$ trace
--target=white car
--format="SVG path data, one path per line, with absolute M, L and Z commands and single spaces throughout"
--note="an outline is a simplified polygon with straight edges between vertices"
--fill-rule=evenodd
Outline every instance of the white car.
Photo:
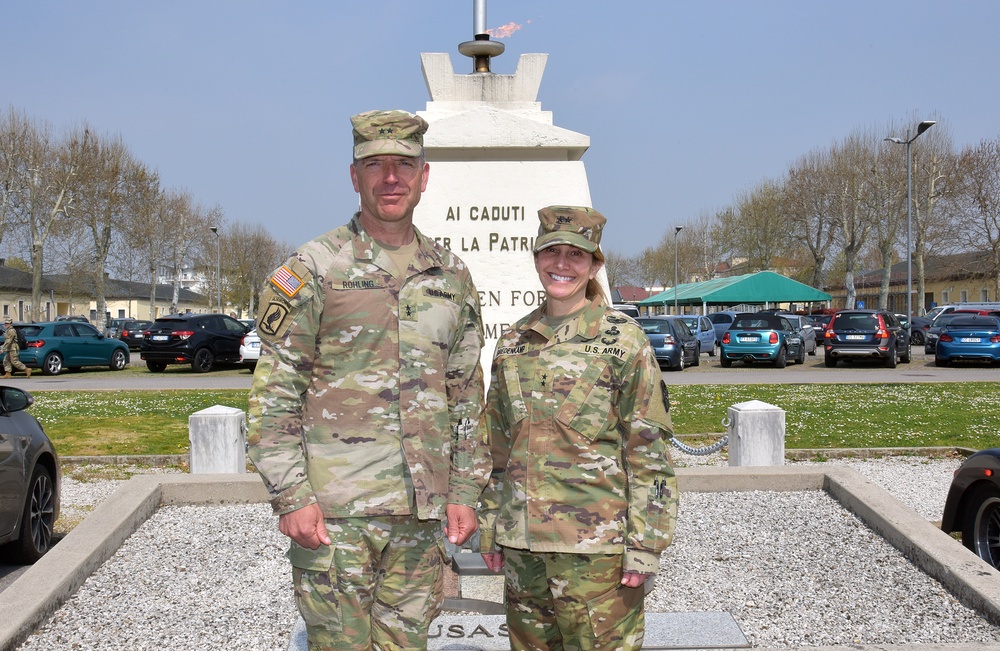
M 240 363 L 247 365 L 251 370 L 255 367 L 260 355 L 260 339 L 255 329 L 247 333 L 242 339 L 240 347 Z

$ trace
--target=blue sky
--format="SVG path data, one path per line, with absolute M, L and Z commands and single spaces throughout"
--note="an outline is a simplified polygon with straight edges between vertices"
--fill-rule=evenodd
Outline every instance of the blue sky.
M 1000 90 L 995 32 L 1000 24 L 1000 2 L 977 0 L 705 1 L 489 0 L 487 26 L 516 25 L 492 71 L 513 74 L 520 53 L 549 53 L 538 99 L 557 125 L 592 137 L 585 159 L 594 206 L 609 218 L 604 248 L 632 256 L 681 225 L 731 204 L 736 196 L 768 178 L 779 178 L 799 156 L 828 147 L 857 129 L 888 131 L 890 125 L 937 118 L 959 147 L 1000 135 Z M 137 157 L 160 172 L 165 187 L 187 190 L 203 206 L 220 205 L 229 220 L 263 224 L 276 238 L 297 244 L 346 221 L 358 204 L 348 176 L 351 115 L 374 108 L 424 109 L 429 99 L 420 68 L 420 52 L 450 52 L 456 72 L 471 71 L 471 62 L 457 52 L 457 45 L 472 38 L 472 0 L 344 1 L 184 0 L 41 0 L 4 3 L 0 107 L 13 106 L 61 131 L 85 121 L 100 133 L 119 134 Z

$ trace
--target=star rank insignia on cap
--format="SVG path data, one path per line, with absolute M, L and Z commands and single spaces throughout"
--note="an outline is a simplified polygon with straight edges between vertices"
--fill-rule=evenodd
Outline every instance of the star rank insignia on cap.
M 303 286 L 303 280 L 297 275 L 287 266 L 283 265 L 271 276 L 271 283 L 289 298 L 294 297 Z

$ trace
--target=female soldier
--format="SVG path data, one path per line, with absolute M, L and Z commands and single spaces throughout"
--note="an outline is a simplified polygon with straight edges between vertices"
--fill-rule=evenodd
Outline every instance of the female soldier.
M 503 334 L 496 347 L 487 402 L 487 418 L 494 464 L 490 483 L 482 497 L 483 558 L 494 572 L 504 568 L 508 626 L 512 650 L 640 650 L 644 634 L 644 580 L 658 570 L 660 552 L 670 543 L 676 517 L 677 499 L 676 480 L 667 455 L 665 437 L 671 432 L 661 374 L 645 333 L 635 322 L 609 307 L 596 277 L 605 259 L 598 245 L 606 219 L 591 207 L 551 206 L 538 211 L 541 224 L 533 250 L 535 267 L 547 296 L 543 304 Z

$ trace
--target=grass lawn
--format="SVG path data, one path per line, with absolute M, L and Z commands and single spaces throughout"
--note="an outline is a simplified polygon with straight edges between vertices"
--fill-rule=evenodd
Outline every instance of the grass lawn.
M 944 383 L 940 384 L 741 385 L 669 386 L 673 423 L 677 434 L 713 434 L 725 431 L 720 421 L 727 416 L 729 406 L 750 400 L 761 400 L 786 411 L 786 448 L 843 448 L 957 446 L 977 449 L 1000 446 L 1000 383 Z M 35 403 L 28 411 L 40 420 L 61 456 L 182 454 L 188 452 L 188 415 L 216 404 L 247 410 L 247 390 L 193 390 L 159 391 L 126 390 L 78 392 L 34 391 Z

